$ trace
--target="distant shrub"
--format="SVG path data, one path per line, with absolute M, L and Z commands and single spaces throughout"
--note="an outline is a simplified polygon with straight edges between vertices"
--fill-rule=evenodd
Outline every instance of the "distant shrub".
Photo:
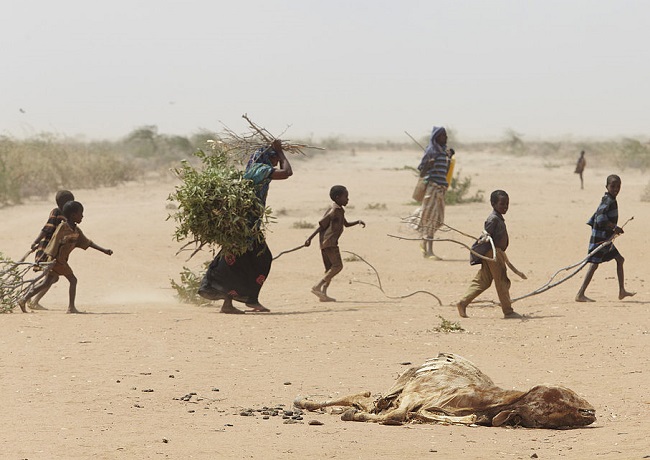
M 644 191 L 641 196 L 641 201 L 648 202 L 650 202 L 650 183 L 649 181 L 644 190 Z
M 44 197 L 62 188 L 73 190 L 83 188 L 109 187 L 138 177 L 139 171 L 133 164 L 108 143 L 102 142 L 82 143 L 74 140 L 60 139 L 50 135 L 43 135 L 22 141 L 18 141 L 7 137 L 0 137 L 0 205 L 21 203 L 27 197 Z
M 313 224 L 304 220 L 300 220 L 293 223 L 292 228 L 297 229 L 312 229 L 316 227 L 317 226 Z
M 170 163 L 186 157 L 198 148 L 205 146 L 208 138 L 201 140 L 203 136 L 207 136 L 210 134 L 205 133 L 201 136 L 193 138 L 195 142 L 200 142 L 196 146 L 193 141 L 183 136 L 159 134 L 157 126 L 153 125 L 147 125 L 135 129 L 121 140 L 120 144 L 121 150 L 125 152 L 130 156 L 140 160 L 145 160 L 150 168 L 155 168 L 168 165 Z
M 528 150 L 528 146 L 523 140 L 523 134 L 518 133 L 511 129 L 505 131 L 503 143 L 507 152 L 516 155 L 522 155 L 526 154 Z
M 473 195 L 467 197 L 472 182 L 470 177 L 466 176 L 461 179 L 459 171 L 456 176 L 452 178 L 450 186 L 445 195 L 445 203 L 448 205 L 452 205 L 471 202 L 481 202 L 484 200 L 483 191 L 479 190 Z
M 366 205 L 365 209 L 368 210 L 385 210 L 388 208 L 387 207 L 385 203 L 370 203 Z
M 617 161 L 617 165 L 621 168 L 628 168 L 639 169 L 643 172 L 650 168 L 650 146 L 635 139 L 625 138 L 620 146 Z

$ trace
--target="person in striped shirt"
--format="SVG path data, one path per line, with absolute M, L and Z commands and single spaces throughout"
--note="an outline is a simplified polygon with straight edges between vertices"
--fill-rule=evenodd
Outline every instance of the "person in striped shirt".
M 449 185 L 447 177 L 454 150 L 447 148 L 447 133 L 444 127 L 434 127 L 429 142 L 418 168 L 421 177 L 425 179 L 427 185 L 419 215 L 419 219 L 417 228 L 422 238 L 421 248 L 424 258 L 441 259 L 433 253 L 432 247 L 434 233 L 444 223 L 445 195 Z
M 592 229 L 588 250 L 589 254 L 601 245 L 602 249 L 594 253 L 588 258 L 589 266 L 583 282 L 576 296 L 575 301 L 580 302 L 593 302 L 594 300 L 586 297 L 585 292 L 593 277 L 600 263 L 615 260 L 617 265 L 617 276 L 619 288 L 618 298 L 622 300 L 626 297 L 635 295 L 634 291 L 630 292 L 625 289 L 623 264 L 625 260 L 613 243 L 602 245 L 617 235 L 624 233 L 623 229 L 617 225 L 618 221 L 618 206 L 616 198 L 621 188 L 621 180 L 619 176 L 612 174 L 607 177 L 606 186 L 607 191 L 603 197 L 596 211 L 587 223 Z

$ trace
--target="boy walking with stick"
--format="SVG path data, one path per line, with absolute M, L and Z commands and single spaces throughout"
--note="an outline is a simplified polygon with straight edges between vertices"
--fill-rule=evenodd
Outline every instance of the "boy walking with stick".
M 309 236 L 304 245 L 306 247 L 310 246 L 311 241 L 316 234 L 319 234 L 321 251 L 326 273 L 320 282 L 311 289 L 312 293 L 318 297 L 321 302 L 330 302 L 336 300 L 327 295 L 327 289 L 333 277 L 340 273 L 343 268 L 343 265 L 338 245 L 338 241 L 345 227 L 355 226 L 361 224 L 365 229 L 365 223 L 360 220 L 349 222 L 345 219 L 344 212 L 344 207 L 349 203 L 349 192 L 344 186 L 336 185 L 330 189 L 330 197 L 333 201 L 331 208 L 327 210 L 325 214 L 319 223 L 319 227 Z
M 603 197 L 596 211 L 588 222 L 592 229 L 588 252 L 590 253 L 599 246 L 606 242 L 616 235 L 624 233 L 623 229 L 617 226 L 618 220 L 618 206 L 616 198 L 621 188 L 621 178 L 617 175 L 611 175 L 607 177 L 606 186 L 607 191 Z M 612 242 L 605 247 L 592 255 L 587 259 L 590 263 L 584 280 L 576 296 L 575 301 L 580 302 L 593 302 L 594 300 L 586 297 L 585 292 L 593 277 L 600 263 L 615 260 L 617 265 L 617 276 L 619 287 L 618 299 L 622 300 L 626 297 L 635 295 L 634 291 L 630 292 L 625 289 L 623 264 L 625 260 Z

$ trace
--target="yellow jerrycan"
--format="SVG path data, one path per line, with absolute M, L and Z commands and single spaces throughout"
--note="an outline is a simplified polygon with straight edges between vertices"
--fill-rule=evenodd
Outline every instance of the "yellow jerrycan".
M 452 157 L 449 161 L 449 166 L 446 178 L 447 183 L 451 185 L 452 180 L 456 161 L 455 157 Z

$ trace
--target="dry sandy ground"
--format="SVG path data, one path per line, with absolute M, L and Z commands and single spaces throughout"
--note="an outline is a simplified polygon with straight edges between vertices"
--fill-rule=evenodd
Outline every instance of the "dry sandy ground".
M 279 217 L 267 239 L 274 253 L 300 245 L 312 230 L 296 228 L 301 220 L 315 224 L 329 203 L 328 190 L 335 182 L 349 186 L 348 220 L 364 219 L 368 226 L 346 229 L 340 247 L 361 255 L 379 271 L 386 295 L 370 284 L 377 281 L 369 266 L 350 260 L 329 289 L 337 303 L 321 303 L 308 291 L 323 273 L 316 245 L 278 258 L 260 298 L 272 314 L 222 315 L 217 309 L 178 304 L 169 283 L 185 265 L 197 271 L 209 255 L 199 256 L 189 262 L 174 254 L 180 245 L 172 241 L 173 223 L 167 221 L 166 198 L 175 185 L 171 180 L 133 183 L 113 189 L 74 191 L 86 208 L 82 229 L 99 244 L 114 250 L 112 258 L 93 250 L 72 252 L 71 263 L 79 279 L 77 305 L 86 315 L 66 315 L 67 283 L 61 280 L 43 301 L 50 311 L 0 315 L 2 406 L 0 450 L 2 459 L 315 458 L 604 458 L 647 458 L 649 454 L 650 320 L 649 252 L 650 204 L 639 201 L 648 177 L 632 170 L 621 171 L 623 186 L 619 199 L 621 222 L 634 215 L 617 245 L 624 256 L 628 288 L 639 293 L 634 298 L 618 301 L 614 261 L 599 268 L 588 294 L 598 302 L 584 305 L 572 301 L 584 273 L 549 291 L 513 304 L 524 320 L 502 320 L 498 306 L 470 306 L 468 319 L 458 318 L 453 304 L 464 292 L 476 269 L 467 263 L 468 254 L 461 246 L 439 242 L 435 247 L 445 261 L 423 260 L 416 243 L 387 236 L 415 236 L 400 220 L 414 208 L 409 198 L 416 178 L 402 167 L 417 165 L 419 152 L 320 154 L 293 161 L 295 175 L 289 180 L 272 184 L 269 201 Z M 526 389 L 540 383 L 563 384 L 586 398 L 597 410 L 598 421 L 590 427 L 571 430 L 542 430 L 412 424 L 400 427 L 341 421 L 335 414 L 307 413 L 301 423 L 285 424 L 281 417 L 241 416 L 243 410 L 283 405 L 288 410 L 297 395 L 332 396 L 367 390 L 377 393 L 387 390 L 408 362 L 417 365 L 441 351 L 460 354 L 473 362 L 503 388 Z M 507 189 L 512 200 L 506 219 L 511 237 L 509 258 L 530 279 L 513 278 L 512 297 L 523 295 L 546 283 L 555 271 L 583 258 L 590 233 L 585 223 L 601 199 L 608 170 L 587 169 L 584 191 L 572 171 L 575 158 L 559 160 L 459 152 L 457 170 L 472 178 L 474 190 Z M 16 260 L 24 254 L 53 206 L 53 199 L 1 210 L 0 250 Z M 447 224 L 476 236 L 491 209 L 487 202 L 447 207 Z M 436 332 L 442 318 L 461 322 L 463 333 Z M 395 300 L 416 290 L 428 290 L 441 298 L 442 306 L 426 293 Z M 492 288 L 480 299 L 497 300 Z M 449 233 L 440 235 L 468 242 L 465 238 Z

